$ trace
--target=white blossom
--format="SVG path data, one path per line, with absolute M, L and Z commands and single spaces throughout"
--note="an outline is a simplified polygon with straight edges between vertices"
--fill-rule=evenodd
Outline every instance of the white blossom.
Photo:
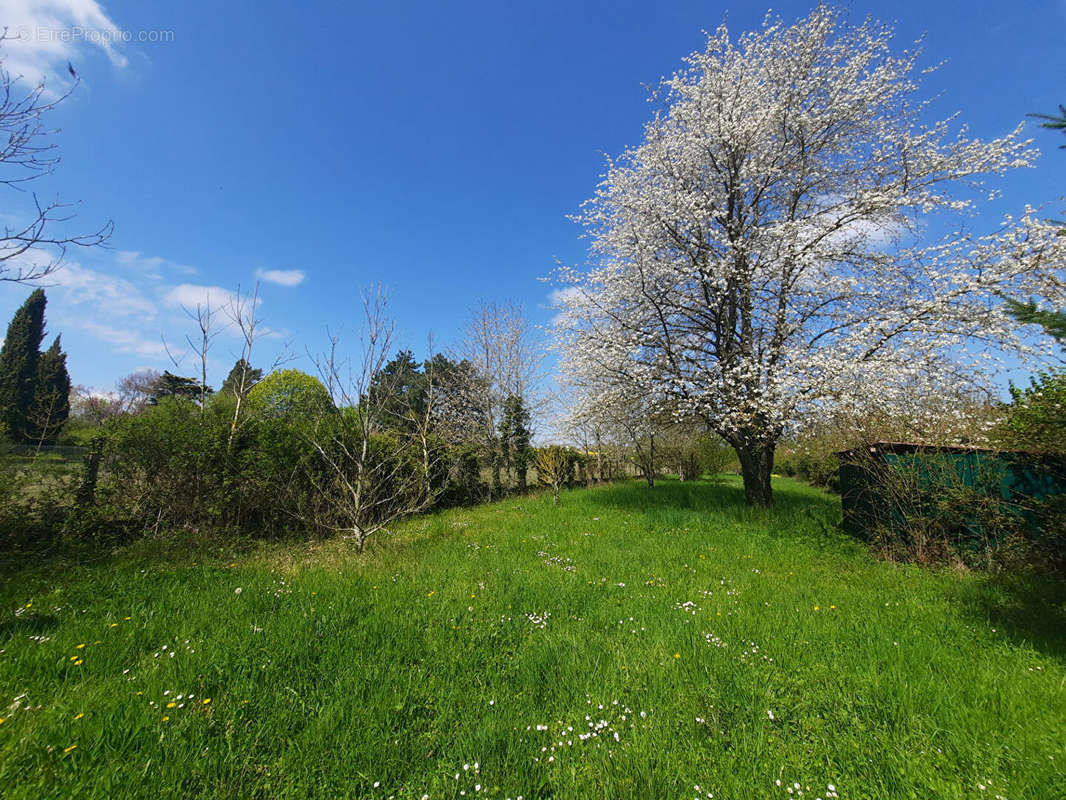
M 1038 154 L 1018 129 L 990 141 L 969 138 L 953 116 L 928 125 L 928 104 L 918 98 L 917 51 L 893 53 L 890 29 L 870 20 L 852 27 L 835 8 L 820 6 L 792 27 L 768 15 L 762 30 L 733 39 L 723 24 L 652 96 L 664 106 L 646 126 L 643 142 L 608 163 L 606 175 L 577 218 L 588 231 L 593 262 L 588 270 L 560 267 L 556 340 L 567 381 L 578 397 L 578 413 L 594 414 L 634 398 L 679 417 L 702 419 L 738 450 L 750 501 L 768 502 L 773 446 L 788 427 L 837 409 L 906 408 L 916 396 L 940 386 L 988 386 L 1007 352 L 1027 358 L 1051 355 L 1053 348 L 1026 340 L 1004 309 L 1003 297 L 1037 298 L 1057 308 L 1066 303 L 1063 269 L 1066 238 L 1033 207 L 1005 219 L 997 229 L 977 234 L 966 224 L 994 193 L 981 181 L 1033 163 Z

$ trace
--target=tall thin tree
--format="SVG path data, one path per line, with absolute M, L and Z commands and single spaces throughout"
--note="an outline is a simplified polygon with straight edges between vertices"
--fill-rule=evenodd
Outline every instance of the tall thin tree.
M 16 312 L 9 325 L 3 345 L 0 349 L 0 414 L 8 435 L 14 442 L 25 443 L 29 434 L 28 419 L 34 399 L 40 353 L 39 349 L 45 333 L 44 324 L 46 297 L 43 289 L 36 289 Z

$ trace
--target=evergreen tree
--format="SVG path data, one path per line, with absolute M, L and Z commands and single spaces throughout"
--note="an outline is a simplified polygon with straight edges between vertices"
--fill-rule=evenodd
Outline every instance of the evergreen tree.
M 1034 113 L 1027 115 L 1029 116 L 1045 120 L 1039 125 L 1042 127 L 1066 133 L 1066 106 L 1059 104 L 1059 114 L 1057 115 L 1042 113 Z M 1066 145 L 1060 145 L 1060 149 L 1066 149 Z
M 252 367 L 246 359 L 240 358 L 233 367 L 221 387 L 220 393 L 233 397 L 246 396 L 248 392 L 262 377 L 263 371 Z
M 10 323 L 0 354 L 0 420 L 12 441 L 27 442 L 29 432 L 27 422 L 34 400 L 38 363 L 40 355 L 39 348 L 44 336 L 44 317 L 46 298 L 43 290 L 37 288 L 16 312 Z
M 62 350 L 60 344 L 60 336 L 57 336 L 48 350 L 40 354 L 38 361 L 33 403 L 27 418 L 27 438 L 36 444 L 50 445 L 54 443 L 59 432 L 69 416 L 71 383 L 66 364 L 66 355 Z
M 507 468 L 514 471 L 517 477 L 518 490 L 526 489 L 526 473 L 534 452 L 530 445 L 532 433 L 529 427 L 531 418 L 520 396 L 510 394 L 504 402 L 501 420 L 499 426 L 502 459 Z
M 401 350 L 373 376 L 369 388 L 368 406 L 377 409 L 381 418 L 377 421 L 385 427 L 408 431 L 424 414 L 426 405 L 426 377 L 410 350 Z
M 1039 324 L 1047 334 L 1066 344 L 1066 312 L 1039 309 L 1033 300 L 1023 303 L 1008 298 L 1007 305 L 1009 312 L 1015 319 L 1024 324 Z
M 181 397 L 195 401 L 199 400 L 201 392 L 200 382 L 194 378 L 179 376 L 173 374 L 168 371 L 165 372 L 153 381 L 150 388 L 150 403 L 155 406 L 162 397 Z M 205 394 L 213 393 L 212 387 L 206 387 Z

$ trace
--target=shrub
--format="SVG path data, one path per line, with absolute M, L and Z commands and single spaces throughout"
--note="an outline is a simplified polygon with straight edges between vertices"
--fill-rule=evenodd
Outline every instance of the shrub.
M 290 369 L 273 373 L 256 384 L 248 393 L 249 413 L 258 418 L 284 421 L 297 426 L 303 423 L 311 423 L 334 410 L 334 404 L 326 387 L 316 378 L 298 370 Z
M 856 518 L 845 523 L 856 526 L 885 557 L 921 563 L 959 562 L 971 567 L 997 569 L 1025 564 L 1052 567 L 1061 564 L 1064 555 L 1062 530 L 1066 517 L 1062 494 L 1038 501 L 1012 490 L 1012 476 L 1029 475 L 1047 465 L 1016 461 L 1001 454 L 984 451 L 936 451 L 883 456 L 880 452 L 866 455 L 858 466 L 862 473 L 860 492 L 849 497 Z
M 1066 372 L 1054 372 L 1043 372 L 1030 379 L 1030 386 L 1025 388 L 1010 387 L 1012 402 L 1004 408 L 1005 418 L 992 433 L 996 443 L 1005 448 L 1035 452 L 1061 454 L 1066 453 Z
M 136 522 L 146 529 L 158 530 L 162 526 L 195 526 L 220 520 L 222 516 L 220 489 L 224 481 L 228 430 L 225 410 L 211 404 L 203 410 L 193 401 L 178 397 L 165 397 L 141 414 L 122 417 L 111 422 L 106 430 L 102 461 L 101 501 L 107 501 L 118 518 Z

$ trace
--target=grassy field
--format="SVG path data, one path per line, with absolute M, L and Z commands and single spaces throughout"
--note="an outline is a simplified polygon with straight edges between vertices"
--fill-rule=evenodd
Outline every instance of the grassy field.
M 284 544 L 141 542 L 87 564 L 68 559 L 29 569 L 5 568 L 0 596 L 0 793 L 5 798 L 85 797 L 646 798 L 1066 798 L 1066 595 L 1061 584 L 1038 578 L 999 579 L 880 563 L 836 530 L 839 501 L 789 480 L 779 480 L 774 513 L 747 512 L 736 482 L 613 486 L 564 493 L 559 509 L 541 495 L 411 520 L 361 558 L 343 542 Z

